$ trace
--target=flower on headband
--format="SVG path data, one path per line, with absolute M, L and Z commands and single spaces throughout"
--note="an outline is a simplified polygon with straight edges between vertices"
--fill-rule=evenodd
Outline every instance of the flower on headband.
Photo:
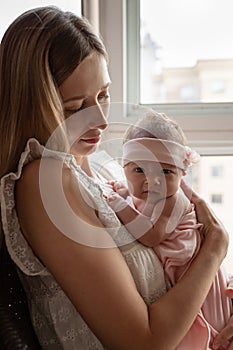
M 186 152 L 185 154 L 185 158 L 183 162 L 185 170 L 193 164 L 197 163 L 200 159 L 201 158 L 199 154 L 194 150 L 193 151 L 190 147 L 186 146 L 185 147 Z

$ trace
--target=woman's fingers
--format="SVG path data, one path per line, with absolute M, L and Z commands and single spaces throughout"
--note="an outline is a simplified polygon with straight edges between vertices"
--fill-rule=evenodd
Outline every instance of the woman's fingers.
M 192 201 L 192 197 L 194 196 L 195 198 L 195 194 L 191 187 L 187 185 L 183 179 L 181 181 L 181 187 L 187 198 L 191 201 Z
M 215 250 L 219 249 L 226 254 L 229 240 L 228 234 L 224 226 L 221 222 L 216 216 L 212 210 L 208 205 L 203 198 L 202 198 L 194 191 L 183 181 L 181 183 L 181 187 L 185 194 L 185 195 L 189 197 L 191 202 L 195 204 L 195 209 L 198 221 L 203 224 L 202 231 L 203 236 L 209 238 L 214 246 Z
M 212 210 L 201 196 L 194 191 L 182 180 L 181 185 L 181 187 L 185 194 L 190 200 L 191 202 L 195 204 L 196 213 L 199 221 L 205 225 L 210 224 L 220 224 L 222 225 Z

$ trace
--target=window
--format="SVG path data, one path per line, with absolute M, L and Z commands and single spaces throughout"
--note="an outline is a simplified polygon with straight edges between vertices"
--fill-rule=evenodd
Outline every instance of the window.
M 134 106 L 138 104 L 150 107 L 174 117 L 184 130 L 188 138 L 196 147 L 200 147 L 202 152 L 210 154 L 225 154 L 226 150 L 232 154 L 233 138 L 233 96 L 232 92 L 233 80 L 233 46 L 230 46 L 233 23 L 229 17 L 233 9 L 233 3 L 227 0 L 187 0 L 126 0 L 126 24 L 127 32 L 126 51 L 127 73 L 125 82 L 126 90 L 126 101 L 131 104 L 128 115 L 135 115 Z
M 224 80 L 222 79 L 215 79 L 217 80 L 213 80 L 211 84 L 211 89 L 212 93 L 217 94 L 224 94 L 226 89 L 225 86 L 226 85 Z
M 212 194 L 211 197 L 211 203 L 216 204 L 222 204 L 223 201 L 222 194 Z
M 163 81 L 166 87 L 167 93 L 166 99 L 168 103 L 173 102 L 178 103 L 183 101 L 178 95 L 174 96 L 177 86 L 182 82 L 195 87 L 197 91 L 197 102 L 223 102 L 232 102 L 233 98 L 229 94 L 230 85 L 233 83 L 233 46 L 228 44 L 231 40 L 231 33 L 233 29 L 230 18 L 233 6 L 229 0 L 203 0 L 161 0 L 157 1 L 151 0 L 142 0 L 139 5 L 140 27 L 140 103 L 146 103 L 143 97 L 148 88 L 148 84 L 152 84 L 152 90 L 157 90 L 156 81 Z M 208 89 L 209 81 L 213 86 L 214 92 L 219 94 L 225 91 L 225 97 L 213 96 Z M 160 102 L 155 96 L 154 103 Z M 224 89 L 224 79 L 227 83 Z M 220 25 L 216 26 L 217 21 Z
M 211 176 L 214 177 L 218 177 L 218 178 L 223 176 L 223 166 L 219 165 L 220 166 L 216 165 L 218 166 L 212 166 L 211 169 Z
M 195 95 L 195 91 L 193 85 L 183 85 L 185 86 L 181 86 L 180 91 L 180 100 L 184 102 L 189 102 L 194 101 L 196 100 Z
M 232 216 L 232 200 L 233 190 L 232 186 L 233 170 L 233 156 L 202 156 L 201 161 L 192 167 L 191 181 L 189 178 L 189 182 L 196 191 L 201 194 L 206 201 L 210 204 L 218 218 L 222 221 L 230 236 L 230 244 L 227 256 L 225 260 L 228 271 L 232 273 L 233 259 L 232 251 L 233 247 Z

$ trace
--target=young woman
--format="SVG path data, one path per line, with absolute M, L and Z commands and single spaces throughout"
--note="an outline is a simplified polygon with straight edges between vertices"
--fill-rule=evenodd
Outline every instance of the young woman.
M 106 118 L 108 112 L 110 80 L 107 67 L 107 57 L 103 44 L 93 33 L 86 21 L 52 7 L 45 7 L 28 11 L 15 20 L 4 35 L 0 51 L 0 150 L 1 204 L 2 226 L 8 250 L 15 263 L 27 294 L 33 324 L 43 349 L 149 349 L 174 349 L 185 335 L 200 309 L 227 249 L 228 237 L 224 229 L 200 198 L 193 193 L 193 200 L 196 204 L 199 219 L 204 225 L 204 242 L 197 257 L 187 272 L 174 288 L 156 301 L 156 296 L 164 294 L 164 275 L 160 264 L 153 251 L 137 242 L 132 242 L 119 250 L 114 239 L 114 230 L 122 230 L 122 237 L 128 234 L 120 226 L 117 218 L 104 199 L 100 188 L 89 167 L 87 155 L 95 150 L 107 123 Z M 147 280 L 136 271 L 133 278 L 130 272 L 130 259 L 135 259 L 142 254 L 147 256 L 144 268 Z M 151 290 L 151 304 L 147 305 L 138 291 L 135 283 L 147 284 Z M 226 331 L 230 333 L 230 324 Z

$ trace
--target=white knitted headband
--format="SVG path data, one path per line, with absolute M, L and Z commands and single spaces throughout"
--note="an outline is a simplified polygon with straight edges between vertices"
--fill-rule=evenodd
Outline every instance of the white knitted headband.
M 183 170 L 187 170 L 188 167 L 195 163 L 200 159 L 200 155 L 195 151 L 188 147 L 172 141 L 165 140 L 153 138 L 148 138 L 140 138 L 127 141 L 123 146 L 123 164 L 124 166 L 130 162 L 135 162 L 144 160 L 157 162 L 162 163 L 170 164 L 175 166 Z

